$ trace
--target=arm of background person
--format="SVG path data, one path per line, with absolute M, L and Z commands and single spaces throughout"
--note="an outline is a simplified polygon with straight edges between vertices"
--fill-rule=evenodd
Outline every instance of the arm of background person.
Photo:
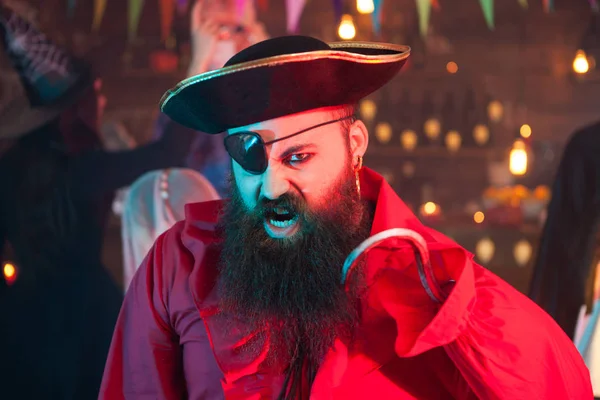
M 159 140 L 130 150 L 115 152 L 111 152 L 103 150 L 96 150 L 79 155 L 72 160 L 71 169 L 73 176 L 74 186 L 86 197 L 94 197 L 129 185 L 139 177 L 145 173 L 153 170 L 185 166 L 185 160 L 189 152 L 192 142 L 201 134 L 177 124 L 173 123 L 165 126 L 164 136 Z

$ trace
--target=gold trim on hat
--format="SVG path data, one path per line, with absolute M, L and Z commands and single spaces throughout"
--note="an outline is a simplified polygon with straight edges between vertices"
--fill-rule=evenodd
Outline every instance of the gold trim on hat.
M 242 71 L 263 67 L 271 67 L 287 63 L 312 61 L 320 59 L 332 59 L 348 61 L 365 64 L 375 64 L 394 63 L 408 58 L 411 50 L 409 46 L 384 43 L 362 42 L 338 42 L 328 43 L 332 50 L 322 50 L 299 53 L 286 54 L 269 57 L 237 64 L 196 75 L 181 81 L 174 88 L 167 91 L 162 97 L 159 103 L 161 112 L 171 99 L 187 87 L 204 81 Z M 396 54 L 386 54 L 368 55 L 347 51 L 346 48 L 358 48 L 380 50 L 389 50 L 399 52 Z

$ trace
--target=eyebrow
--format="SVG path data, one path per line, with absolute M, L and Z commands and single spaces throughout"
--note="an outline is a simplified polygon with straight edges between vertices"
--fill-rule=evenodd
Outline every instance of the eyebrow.
M 279 157 L 280 159 L 284 159 L 294 154 L 307 149 L 310 148 L 316 148 L 316 145 L 311 143 L 307 143 L 305 144 L 301 144 L 295 145 L 286 149 Z

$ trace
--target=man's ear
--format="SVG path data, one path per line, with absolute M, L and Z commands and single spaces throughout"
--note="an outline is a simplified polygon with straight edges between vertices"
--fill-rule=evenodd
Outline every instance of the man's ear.
M 367 149 L 369 140 L 369 136 L 368 131 L 364 123 L 360 120 L 356 120 L 350 127 L 349 132 L 349 137 L 350 151 L 353 160 L 358 156 L 364 156 Z

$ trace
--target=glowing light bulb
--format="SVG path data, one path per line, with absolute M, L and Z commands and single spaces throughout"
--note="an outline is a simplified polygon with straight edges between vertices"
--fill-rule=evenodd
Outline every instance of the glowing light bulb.
M 362 14 L 370 14 L 374 12 L 374 4 L 373 0 L 357 0 L 356 3 L 357 11 Z
M 502 103 L 496 100 L 495 100 L 491 102 L 490 102 L 487 109 L 489 118 L 494 122 L 498 122 L 502 119 L 504 110 L 503 107 Z
M 9 263 L 6 263 L 3 268 L 3 272 L 6 279 L 11 279 L 14 277 L 16 273 L 16 269 L 13 264 Z
M 346 40 L 350 40 L 354 38 L 356 34 L 356 29 L 351 15 L 345 14 L 342 18 L 339 25 L 338 30 L 338 34 L 341 39 Z
M 576 73 L 580 74 L 584 74 L 588 72 L 590 66 L 586 54 L 583 50 L 578 50 L 576 54 L 575 58 L 573 62 L 573 69 Z
M 436 140 L 439 138 L 441 131 L 441 126 L 440 121 L 434 118 L 431 118 L 424 122 L 424 131 L 427 137 L 431 140 Z
M 509 166 L 510 172 L 514 175 L 523 175 L 527 172 L 527 168 L 528 158 L 525 143 L 521 140 L 516 140 L 511 150 L 509 158 Z
M 414 131 L 410 130 L 404 130 L 401 135 L 400 140 L 401 138 L 401 143 L 403 148 L 408 151 L 412 151 L 417 146 L 418 138 L 417 134 Z
M 385 122 L 380 122 L 382 123 L 377 124 L 375 131 L 376 131 L 376 136 L 378 140 L 382 143 L 388 143 L 390 140 L 392 136 L 392 128 L 390 124 Z
M 451 61 L 447 63 L 446 67 L 447 71 L 451 74 L 454 74 L 458 72 L 458 67 L 457 63 Z
M 530 137 L 532 133 L 532 129 L 531 128 L 528 124 L 525 124 L 521 126 L 520 131 L 520 135 L 524 138 L 528 138 Z
M 493 258 L 495 251 L 495 245 L 493 241 L 489 238 L 483 238 L 477 242 L 476 247 L 476 254 L 479 260 L 484 264 L 489 263 Z
M 361 101 L 360 106 L 360 111 L 361 115 L 364 119 L 368 121 L 372 121 L 376 115 L 377 111 L 377 107 L 374 101 L 369 99 L 366 99 Z
M 483 222 L 485 218 L 484 212 L 478 211 L 474 213 L 473 218 L 475 223 L 479 224 Z
M 486 125 L 480 124 L 479 124 L 474 127 L 473 134 L 473 136 L 475 140 L 478 145 L 484 145 L 488 142 L 490 135 L 489 129 Z
M 462 139 L 460 135 L 457 131 L 452 130 L 448 132 L 445 139 L 445 143 L 447 147 L 450 152 L 455 152 L 459 150 L 461 146 L 462 142 Z

